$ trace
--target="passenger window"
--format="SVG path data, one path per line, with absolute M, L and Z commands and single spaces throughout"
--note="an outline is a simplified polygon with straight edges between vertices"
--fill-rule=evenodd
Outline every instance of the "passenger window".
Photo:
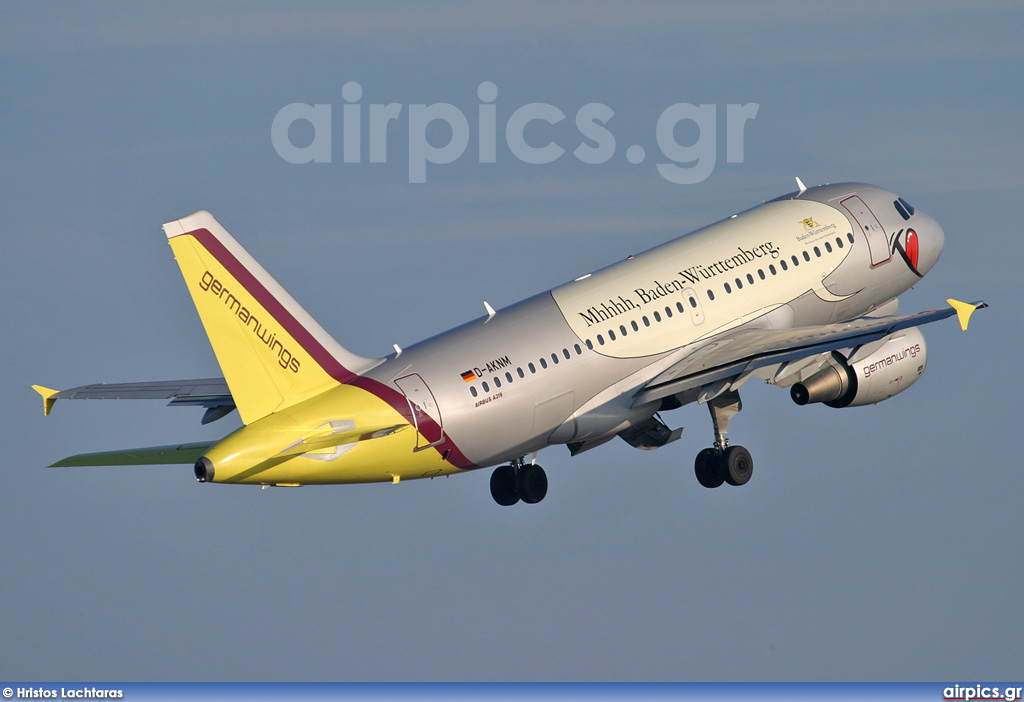
M 560 362 L 556 353 L 552 353 L 551 356 L 552 362 L 553 364 L 557 364 Z
M 642 319 L 643 322 L 645 327 L 649 327 L 650 326 L 650 322 L 647 316 L 643 316 Z
M 578 344 L 574 344 L 574 349 L 577 355 L 582 355 L 582 350 L 581 346 L 577 343 Z
M 484 392 L 489 392 L 489 386 L 487 382 L 483 380 L 482 384 L 482 388 Z
M 523 369 L 521 367 L 517 367 L 517 373 L 520 378 L 524 378 L 525 376 Z
M 512 383 L 513 382 L 513 378 L 510 372 L 506 372 L 505 375 L 506 379 L 508 383 Z
M 805 261 L 809 261 L 810 259 L 810 257 L 807 251 L 806 250 L 802 252 L 803 257 Z
M 599 345 L 603 345 L 606 343 L 605 342 L 602 335 L 598 333 L 597 338 L 597 340 Z
M 657 323 L 661 321 L 661 317 L 659 313 L 660 312 L 655 311 L 653 314 L 654 319 Z
M 765 280 L 766 278 L 765 274 L 763 270 L 764 269 L 758 269 L 758 275 L 761 280 Z
M 714 301 L 714 293 L 710 289 L 706 291 L 708 296 L 709 301 Z
M 679 313 L 683 313 L 684 312 L 684 308 L 681 302 L 676 302 L 676 308 Z
M 741 290 L 743 286 L 741 280 L 737 277 L 734 282 L 735 282 L 737 290 Z
M 588 339 L 584 342 L 589 350 L 593 350 L 593 345 L 592 340 Z
M 671 307 L 666 306 L 665 309 L 665 314 L 667 318 L 671 318 L 673 313 L 672 312 L 670 308 Z
M 608 334 L 610 341 L 614 341 L 616 338 L 613 330 L 608 330 Z
M 838 248 L 842 249 L 844 246 L 842 239 L 839 237 L 836 238 L 836 243 L 838 247 Z
M 821 257 L 821 252 L 818 246 L 814 246 L 813 249 L 816 257 Z
M 470 392 L 471 396 L 475 398 L 476 397 L 478 396 L 478 392 L 475 386 L 470 386 Z
M 496 388 L 500 388 L 501 386 L 501 381 L 499 377 L 495 376 L 493 379 Z
M 692 308 L 697 308 L 697 302 L 695 298 L 691 296 L 690 298 L 689 296 L 689 303 Z
M 847 234 L 847 238 L 849 242 L 851 244 L 855 243 L 854 237 L 852 233 L 852 232 Z
M 785 260 L 780 260 L 780 265 L 783 271 L 787 271 L 789 269 Z
M 631 326 L 634 332 L 638 331 L 639 327 L 636 321 L 635 320 L 631 322 Z
M 754 280 L 751 274 L 748 273 L 746 276 L 749 285 L 754 283 Z
M 798 268 L 799 264 L 799 260 L 795 254 L 791 258 L 793 266 Z
M 777 275 L 777 271 L 773 264 L 769 266 L 769 270 L 771 274 L 773 276 Z
M 825 248 L 827 253 L 832 253 L 833 251 L 832 246 L 830 242 L 825 242 Z
M 547 367 L 547 363 L 545 359 L 546 358 L 541 357 L 539 360 L 540 365 L 542 369 L 546 369 Z
M 528 367 L 531 374 L 532 374 L 536 373 L 536 369 L 533 363 L 531 361 L 529 364 L 528 362 Z
M 565 348 L 563 348 L 563 355 L 566 360 L 567 360 L 571 358 L 569 350 Z
M 730 283 L 724 283 L 724 289 L 727 294 L 731 294 L 731 288 L 729 284 Z

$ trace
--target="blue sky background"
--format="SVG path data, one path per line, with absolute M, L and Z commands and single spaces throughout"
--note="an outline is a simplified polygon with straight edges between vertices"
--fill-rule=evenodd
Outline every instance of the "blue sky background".
M 0 680 L 978 680 L 1019 678 L 1024 622 L 1019 425 L 1022 263 L 1024 11 L 1016 2 L 785 2 L 443 3 L 6 3 L 0 6 L 0 183 L 3 349 L 0 423 L 6 455 L 0 507 Z M 497 308 L 793 189 L 796 174 L 809 184 L 859 179 L 893 189 L 945 226 L 946 253 L 928 277 L 901 299 L 903 311 L 935 308 L 949 296 L 991 303 L 964 335 L 952 321 L 929 326 L 929 371 L 910 391 L 874 408 L 796 407 L 782 390 L 749 383 L 729 435 L 754 453 L 757 474 L 745 489 L 702 490 L 693 478 L 693 455 L 712 440 L 708 410 L 694 405 L 666 415 L 684 439 L 656 452 L 638 452 L 619 441 L 573 459 L 559 446 L 540 453 L 551 487 L 542 504 L 499 509 L 487 493 L 489 470 L 451 479 L 380 485 L 268 490 L 196 484 L 189 467 L 43 469 L 70 453 L 216 438 L 237 426 L 236 416 L 201 428 L 199 410 L 146 402 L 63 402 L 45 419 L 32 382 L 64 389 L 79 384 L 220 375 L 159 225 L 199 209 L 209 209 L 341 344 L 374 357 L 480 315 L 485 298 Z M 405 109 L 384 164 L 342 162 L 341 86 L 350 80 L 363 86 L 362 103 L 455 104 L 475 123 L 480 82 L 497 85 L 498 162 L 479 164 L 474 141 L 456 163 L 428 168 L 426 184 L 409 184 Z M 699 185 L 674 185 L 659 176 L 655 124 L 664 108 L 679 102 L 718 106 L 717 168 Z M 293 102 L 333 105 L 333 161 L 289 165 L 273 149 L 269 127 L 278 110 Z M 510 113 L 533 101 L 556 105 L 570 119 L 526 133 L 535 145 L 556 141 L 568 153 L 548 166 L 516 162 L 500 136 Z M 584 165 L 569 153 L 582 141 L 571 116 L 592 101 L 612 107 L 616 152 L 606 164 Z M 726 163 L 724 113 L 728 104 L 758 103 L 757 117 L 746 125 L 744 163 Z M 648 154 L 637 166 L 624 157 L 634 143 Z M 681 124 L 675 133 L 682 144 L 698 135 Z

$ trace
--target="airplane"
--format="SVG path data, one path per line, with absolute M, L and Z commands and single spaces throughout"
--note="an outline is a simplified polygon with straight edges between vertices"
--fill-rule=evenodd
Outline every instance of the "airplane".
M 947 300 L 948 308 L 899 315 L 897 298 L 931 270 L 943 250 L 944 233 L 938 222 L 891 191 L 861 182 L 807 187 L 797 178 L 799 189 L 496 311 L 484 301 L 486 315 L 381 358 L 361 357 L 342 347 L 204 210 L 162 226 L 223 373 L 223 378 L 88 385 L 60 391 L 37 385 L 47 416 L 57 399 L 164 398 L 176 405 L 205 407 L 204 425 L 237 410 L 243 426 L 220 440 L 77 455 L 58 461 L 54 466 L 192 464 L 198 482 L 284 486 L 401 481 L 464 473 L 491 466 L 490 493 L 499 506 L 542 501 L 549 481 L 536 459 L 538 451 L 561 443 L 575 456 L 619 437 L 637 449 L 656 449 L 680 439 L 682 428 L 670 429 L 661 415 L 696 401 L 711 411 L 713 444 L 698 453 L 693 466 L 698 483 L 708 488 L 748 483 L 754 470 L 751 452 L 725 438 L 731 419 L 742 409 L 739 388 L 752 377 L 789 390 L 793 402 L 843 408 L 879 403 L 911 387 L 925 371 L 927 348 L 920 326 L 956 315 L 964 331 L 973 312 L 988 305 Z

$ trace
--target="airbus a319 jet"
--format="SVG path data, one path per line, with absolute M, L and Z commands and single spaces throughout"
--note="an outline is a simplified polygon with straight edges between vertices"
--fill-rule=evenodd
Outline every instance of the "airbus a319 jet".
M 167 224 L 163 228 L 221 368 L 224 378 L 89 385 L 62 391 L 33 386 L 43 397 L 45 414 L 62 398 L 165 398 L 172 405 L 204 406 L 204 425 L 237 410 L 244 425 L 221 440 L 79 455 L 59 461 L 54 466 L 192 464 L 198 482 L 278 486 L 399 481 L 457 474 L 495 465 L 489 488 L 497 504 L 536 503 L 545 497 L 549 481 L 535 458 L 541 449 L 562 443 L 574 457 L 618 437 L 637 449 L 657 449 L 681 437 L 661 419 L 666 412 L 696 402 L 711 410 L 711 445 L 696 454 L 695 477 L 706 488 L 746 484 L 754 470 L 751 454 L 725 437 L 732 417 L 741 410 L 740 387 L 753 378 L 787 389 L 796 404 L 821 403 L 837 408 L 874 404 L 908 389 L 924 372 L 927 352 L 921 325 L 956 315 L 965 330 L 972 312 L 987 305 L 949 300 L 947 308 L 898 315 L 896 298 L 927 274 L 943 252 L 944 232 L 936 221 L 894 193 L 869 184 L 848 183 L 807 188 L 797 179 L 800 189 L 496 311 L 484 302 L 486 315 L 381 358 L 364 358 L 343 348 L 204 210 Z

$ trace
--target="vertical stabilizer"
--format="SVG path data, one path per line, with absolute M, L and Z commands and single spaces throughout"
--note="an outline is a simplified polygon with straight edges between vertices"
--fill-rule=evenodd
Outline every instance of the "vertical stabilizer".
M 338 383 L 346 382 L 379 363 L 380 359 L 363 358 L 344 349 L 254 260 L 208 212 L 200 211 L 163 227 L 242 419 L 245 424 L 318 394 Z

